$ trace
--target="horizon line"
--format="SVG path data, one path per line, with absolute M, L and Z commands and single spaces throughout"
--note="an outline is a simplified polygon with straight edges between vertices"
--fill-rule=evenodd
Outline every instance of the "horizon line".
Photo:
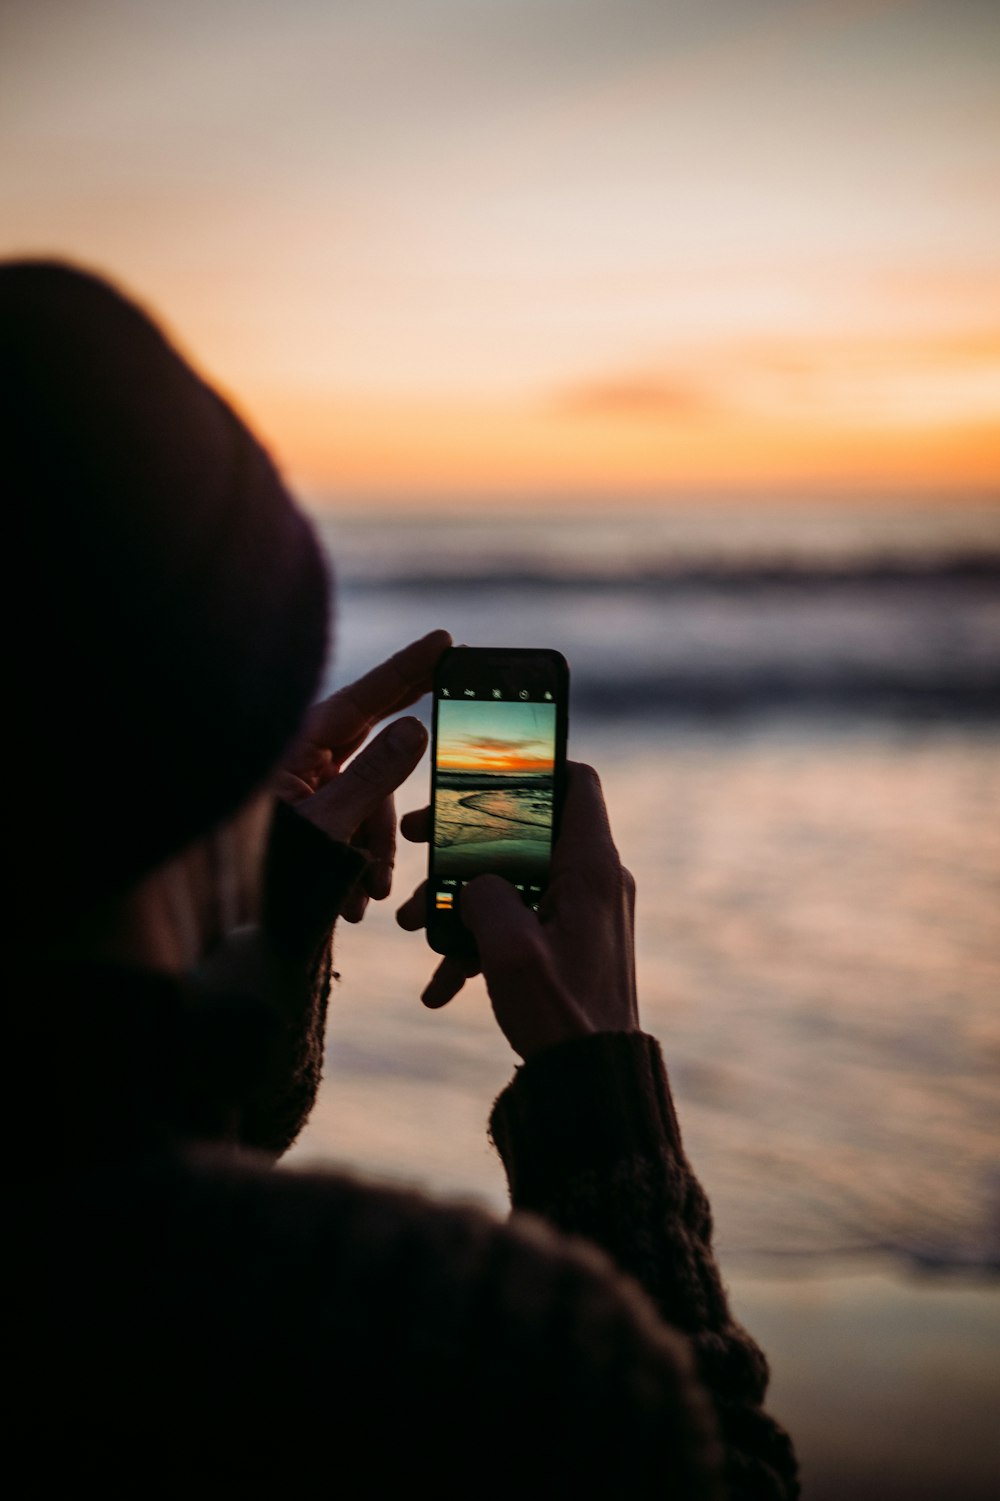
M 297 482 L 291 477 L 287 485 L 304 509 L 313 515 L 336 514 L 341 516 L 374 511 L 473 516 L 496 513 L 529 511 L 544 507 L 557 511 L 599 511 L 612 504 L 619 515 L 626 509 L 640 514 L 664 510 L 760 507 L 818 509 L 826 507 L 846 510 L 883 508 L 890 510 L 1000 509 L 1000 483 L 981 486 L 944 487 L 886 486 L 831 486 L 751 485 L 744 487 L 691 487 L 642 490 L 611 486 L 587 490 L 535 487 L 512 490 L 493 490 L 472 486 L 460 489 L 445 487 L 403 491 L 382 489 L 339 491 L 333 486 Z

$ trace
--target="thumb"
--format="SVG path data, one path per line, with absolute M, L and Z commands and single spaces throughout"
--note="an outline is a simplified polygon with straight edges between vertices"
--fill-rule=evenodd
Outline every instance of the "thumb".
M 548 936 L 534 912 L 524 904 L 513 886 L 494 875 L 477 878 L 462 890 L 461 916 L 476 938 L 481 966 L 497 1020 L 514 1050 L 525 1060 L 563 1040 L 592 1030 L 558 980 Z
M 485 875 L 470 882 L 461 890 L 461 917 L 475 938 L 481 965 L 492 991 L 497 988 L 503 991 L 515 985 L 528 974 L 539 975 L 548 968 L 548 950 L 537 916 L 524 902 L 509 882 L 495 875 Z
M 427 742 L 427 731 L 416 717 L 404 717 L 390 724 L 350 762 L 348 766 L 313 796 L 298 805 L 298 810 L 333 838 L 348 842 L 358 829 L 385 801 L 414 769 L 423 755 Z

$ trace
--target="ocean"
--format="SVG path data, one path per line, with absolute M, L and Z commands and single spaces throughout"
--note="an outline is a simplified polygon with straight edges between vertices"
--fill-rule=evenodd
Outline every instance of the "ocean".
M 728 1270 L 818 1267 L 848 1255 L 979 1277 L 1000 1266 L 1000 506 L 722 506 L 456 514 L 316 513 L 337 575 L 336 649 L 328 686 L 341 683 L 435 625 L 472 645 L 556 647 L 571 663 L 570 756 L 598 766 L 622 858 L 637 879 L 637 952 L 642 1021 L 664 1047 L 689 1154 L 714 1206 L 717 1244 Z M 291 1160 L 326 1163 L 505 1208 L 503 1174 L 485 1139 L 486 1114 L 515 1065 L 478 979 L 442 1013 L 426 1012 L 418 1000 L 434 959 L 419 937 L 396 929 L 392 912 L 423 874 L 423 851 L 401 850 L 395 895 L 337 938 L 338 988 L 331 1019 L 327 1075 L 314 1118 Z M 401 810 L 427 801 L 426 761 L 398 796 Z

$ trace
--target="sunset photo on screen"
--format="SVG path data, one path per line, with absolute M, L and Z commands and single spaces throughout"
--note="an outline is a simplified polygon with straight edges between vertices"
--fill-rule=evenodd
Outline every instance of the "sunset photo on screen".
M 545 877 L 551 847 L 556 710 L 554 704 L 482 701 L 439 703 L 436 771 L 435 863 L 438 876 L 466 878 L 489 871 L 529 881 Z

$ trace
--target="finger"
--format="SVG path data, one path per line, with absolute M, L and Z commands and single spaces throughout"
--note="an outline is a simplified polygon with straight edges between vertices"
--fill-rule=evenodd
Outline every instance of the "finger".
M 360 880 L 352 889 L 343 903 L 340 914 L 349 923 L 356 924 L 361 922 L 366 911 L 369 899 Z
M 426 926 L 427 906 L 427 892 L 428 884 L 425 880 L 419 885 L 411 896 L 397 911 L 396 918 L 398 925 L 407 931 L 417 931 Z
M 539 979 L 547 969 L 547 947 L 542 928 L 536 915 L 526 905 L 510 883 L 495 875 L 486 875 L 469 882 L 461 891 L 461 917 L 475 938 L 481 967 L 488 978 L 493 999 L 503 999 L 503 993 L 520 985 L 528 971 Z
M 452 957 L 444 957 L 420 997 L 424 1005 L 431 1009 L 439 1009 L 452 1000 L 464 986 L 467 980 L 480 972 L 478 967 L 472 964 L 467 965 Z
M 430 806 L 416 810 L 412 810 L 402 815 L 399 824 L 399 828 L 404 838 L 413 843 L 425 843 L 429 841 L 431 830 L 431 811 Z
M 430 688 L 433 670 L 443 651 L 452 644 L 450 634 L 443 630 L 435 630 L 405 647 L 354 682 L 343 687 L 314 708 L 307 723 L 307 737 L 316 744 L 327 747 L 343 757 L 349 754 L 379 720 L 413 703 Z
M 634 941 L 635 921 L 636 883 L 631 871 L 622 867 L 623 888 L 622 892 L 625 911 L 624 928 L 629 976 L 630 994 L 633 1012 L 638 1026 L 638 1003 Z
M 630 933 L 633 929 L 635 920 L 636 886 L 635 879 L 631 871 L 622 867 L 621 874 L 627 921 Z
M 496 1018 L 513 1049 L 526 1059 L 566 1039 L 587 1035 L 597 1029 L 574 997 L 561 983 L 546 930 L 509 883 L 495 876 L 483 876 L 464 886 L 460 905 L 463 919 L 475 936 L 481 965 Z
M 288 803 L 297 804 L 314 793 L 325 778 L 320 767 L 314 763 L 311 772 L 307 772 L 305 754 L 300 744 L 293 753 L 297 758 L 296 763 L 300 768 L 297 772 L 289 766 L 280 768 L 272 778 L 272 785 L 275 796 Z M 330 771 L 335 770 L 331 762 Z
M 299 805 L 299 810 L 332 838 L 348 842 L 414 769 L 426 749 L 427 733 L 420 721 L 411 716 L 391 723 L 337 776 Z
M 365 821 L 355 836 L 355 842 L 363 846 L 370 856 L 370 863 L 364 872 L 362 878 L 365 889 L 373 900 L 383 900 L 390 894 L 395 860 L 396 837 L 396 823 L 394 799 L 390 793 Z
M 567 767 L 567 789 L 561 817 L 559 833 L 553 849 L 552 870 L 553 878 L 567 869 L 586 870 L 618 863 L 618 854 L 613 840 L 599 777 L 593 768 L 582 763 L 568 762 Z

